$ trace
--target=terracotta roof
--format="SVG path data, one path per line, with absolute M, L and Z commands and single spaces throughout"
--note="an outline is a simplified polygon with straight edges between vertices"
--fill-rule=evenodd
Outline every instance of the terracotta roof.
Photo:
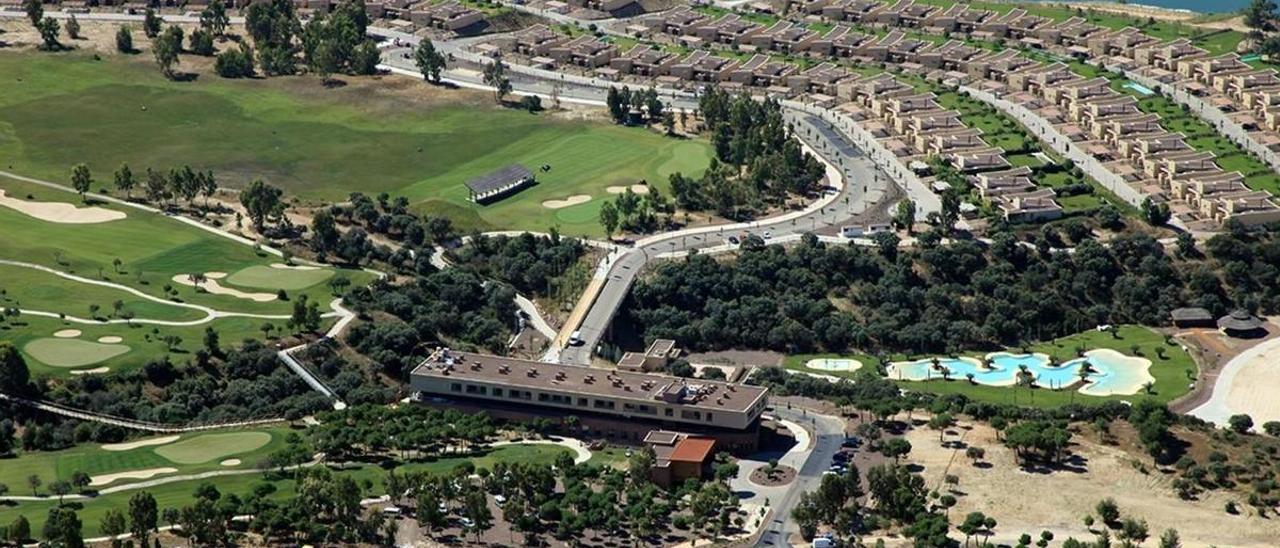
M 687 438 L 677 443 L 674 450 L 668 458 L 672 461 L 691 462 L 704 463 L 709 457 L 714 447 L 715 440 L 706 438 Z

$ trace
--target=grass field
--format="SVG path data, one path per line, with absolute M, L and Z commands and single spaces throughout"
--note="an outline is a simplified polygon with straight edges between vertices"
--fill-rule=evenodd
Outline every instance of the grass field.
M 1077 357 L 1076 350 L 1078 346 L 1089 350 L 1107 348 L 1132 356 L 1134 346 L 1138 346 L 1138 354 L 1152 361 L 1150 372 L 1155 379 L 1151 394 L 1140 392 L 1134 395 L 1101 397 L 1084 395 L 1074 390 L 1051 390 L 1040 388 L 1002 387 L 973 384 L 964 379 L 920 381 L 896 381 L 903 389 L 942 394 L 961 394 L 978 401 L 1036 407 L 1055 407 L 1071 403 L 1089 404 L 1110 401 L 1136 401 L 1142 399 L 1153 399 L 1164 404 L 1186 394 L 1197 367 L 1191 356 L 1178 344 L 1166 344 L 1163 335 L 1144 327 L 1127 325 L 1120 327 L 1115 337 L 1106 332 L 1089 331 L 1030 346 L 1027 350 L 1050 355 L 1062 364 Z M 863 362 L 864 370 L 875 366 L 877 359 L 868 355 L 855 353 L 843 355 L 829 354 L 787 356 L 784 365 L 787 369 L 854 379 L 861 372 L 833 372 L 808 369 L 804 365 L 808 360 L 816 358 L 852 358 Z M 919 356 L 892 356 L 888 359 L 895 361 L 919 358 Z M 972 352 L 963 355 L 975 357 L 985 356 L 986 352 Z M 1156 348 L 1164 348 L 1164 358 L 1159 357 Z M 1009 349 L 1017 353 L 1022 349 Z
M 131 347 L 121 344 L 108 344 L 83 340 L 48 337 L 42 337 L 31 341 L 22 347 L 22 352 L 43 364 L 53 367 L 76 368 L 95 364 L 129 352 Z
M 238 317 L 218 318 L 206 324 L 183 327 L 115 324 L 91 325 L 74 324 L 56 319 L 24 315 L 0 324 L 0 340 L 10 341 L 22 351 L 32 375 L 67 376 L 72 369 L 45 364 L 23 349 L 34 341 L 50 337 L 61 329 L 81 329 L 82 335 L 75 340 L 94 341 L 103 336 L 117 336 L 123 339 L 120 344 L 130 348 L 127 352 L 112 357 L 96 356 L 94 361 L 84 366 L 93 368 L 107 367 L 113 372 L 126 371 L 142 367 L 146 362 L 170 354 L 174 363 L 180 364 L 188 360 L 202 345 L 202 340 L 206 327 L 211 327 L 219 333 L 221 343 L 225 346 L 248 338 L 262 340 L 264 335 L 260 328 L 268 323 L 274 326 L 273 336 L 285 331 L 285 322 L 281 320 L 266 320 Z M 167 335 L 177 336 L 182 340 L 172 348 L 161 338 Z M 327 319 L 321 327 L 326 329 L 334 321 Z M 71 339 L 55 339 L 60 343 Z
M 179 508 L 190 503 L 194 490 L 204 481 L 212 482 L 224 495 L 233 494 L 243 497 L 251 493 L 256 484 L 273 483 L 277 490 L 270 498 L 277 500 L 291 498 L 295 493 L 295 481 L 286 479 L 267 482 L 260 473 L 218 477 L 211 480 L 197 480 L 169 483 L 145 489 L 155 497 L 160 508 L 170 507 Z M 433 473 L 447 473 L 463 463 L 471 462 L 478 468 L 490 468 L 498 461 L 550 464 L 569 450 L 563 447 L 548 445 L 511 445 L 496 448 L 481 455 L 437 459 L 433 461 L 411 463 L 397 467 L 398 472 L 421 470 Z M 87 536 L 99 536 L 101 518 L 111 508 L 127 509 L 128 500 L 135 491 L 124 491 L 83 501 L 67 502 L 75 505 Z M 24 515 L 31 521 L 33 530 L 38 534 L 47 516 L 49 509 L 57 505 L 56 501 L 24 502 L 11 506 L 0 505 L 0 523 L 9 524 L 19 515 Z M 365 496 L 386 492 L 381 483 L 387 472 L 377 466 L 368 465 L 339 472 L 354 477 L 357 481 L 370 480 L 374 486 Z M 27 475 L 34 473 L 49 473 L 49 469 L 24 463 L 22 468 L 15 468 L 12 474 L 7 470 L 0 471 L 0 482 L 4 482 L 12 475 L 14 479 L 8 483 L 15 495 L 25 488 Z M 144 448 L 131 458 L 117 457 L 124 470 L 162 466 L 143 453 L 153 448 Z M 278 436 L 273 434 L 273 443 L 251 453 L 238 468 L 252 468 L 255 456 L 264 455 L 276 448 Z M 5 465 L 25 459 L 21 458 L 0 462 Z M 68 478 L 75 469 L 64 467 Z M 95 454 L 106 453 L 96 448 L 88 450 Z M 198 471 L 199 467 L 187 467 L 182 470 Z M 97 456 L 98 462 L 104 462 L 108 457 Z M 222 468 L 215 463 L 211 468 Z
M 438 101 L 428 106 L 404 98 L 337 90 L 325 95 L 314 81 L 298 77 L 236 82 L 208 76 L 191 83 L 173 83 L 162 78 L 150 60 L 95 59 L 81 54 L 0 54 L 0 155 L 0 163 L 20 173 L 64 181 L 75 163 L 86 162 L 101 182 L 124 161 L 137 173 L 149 166 L 166 169 L 178 163 L 215 171 L 221 185 L 238 186 L 260 177 L 306 199 L 341 200 L 353 191 L 407 196 L 417 211 L 448 215 L 462 228 L 546 229 L 556 224 L 567 234 L 596 235 L 603 233 L 592 211 L 553 210 L 542 207 L 542 201 L 588 193 L 596 202 L 608 196 L 605 187 L 645 180 L 666 191 L 667 177 L 676 170 L 697 175 L 706 167 L 712 154 L 706 142 L 667 138 L 648 130 L 581 121 L 572 121 L 495 107 L 473 92 L 448 92 L 473 103 Z M 468 202 L 466 180 L 515 162 L 536 170 L 545 164 L 551 170 L 538 172 L 539 185 L 484 207 Z

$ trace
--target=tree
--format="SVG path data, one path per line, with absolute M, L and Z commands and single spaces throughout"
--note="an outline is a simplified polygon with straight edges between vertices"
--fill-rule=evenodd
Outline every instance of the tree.
M 49 485 L 49 490 L 59 498 L 59 505 L 61 505 L 65 496 L 71 492 L 72 486 L 70 482 L 65 480 L 56 480 Z
M 202 56 L 213 56 L 215 52 L 214 37 L 212 33 L 202 28 L 191 31 L 189 38 L 189 48 L 192 53 Z
M 25 516 L 19 515 L 11 524 L 8 529 L 8 539 L 16 544 L 21 544 L 25 541 L 31 538 L 31 527 L 30 523 Z
M 1141 207 L 1144 216 L 1148 223 L 1154 226 L 1163 226 L 1171 219 L 1171 213 L 1168 204 L 1164 202 L 1156 203 L 1149 197 L 1142 202 Z
M 907 198 L 898 203 L 893 221 L 900 227 L 908 230 L 910 234 L 915 221 L 916 211 L 915 203 L 911 199 Z
M 474 535 L 477 543 L 483 533 L 493 527 L 493 517 L 488 507 L 487 498 L 483 492 L 478 490 L 468 490 L 464 506 L 464 515 L 471 520 L 471 525 L 466 528 L 466 532 Z
M 284 204 L 282 200 L 283 191 L 260 180 L 255 180 L 251 185 L 240 192 L 239 200 L 256 228 L 260 233 L 268 221 L 273 221 L 284 212 Z
M 113 537 L 111 543 L 114 548 L 118 548 L 122 544 L 116 537 L 125 534 L 128 530 L 126 519 L 123 513 L 119 509 L 111 508 L 101 517 L 100 529 L 103 534 L 109 537 Z
M 200 13 L 200 24 L 203 29 L 215 36 L 222 36 L 225 32 L 230 23 L 226 8 L 222 0 L 214 0 Z
M 55 51 L 63 48 L 58 39 L 60 28 L 59 23 L 54 19 L 50 18 L 44 18 L 37 23 L 36 27 L 43 41 L 41 48 L 48 51 Z
M 247 44 L 241 43 L 238 48 L 230 48 L 218 54 L 215 60 L 215 72 L 220 76 L 226 78 L 246 78 L 254 75 L 254 56 L 253 51 Z
M 146 546 L 149 534 L 157 528 L 157 504 L 155 499 L 149 492 L 141 491 L 131 497 L 129 503 L 129 510 L 130 525 L 129 530 L 141 546 Z
M 535 95 L 527 95 L 521 98 L 520 104 L 523 109 L 530 113 L 535 113 L 542 110 L 541 99 Z
M 27 477 L 27 483 L 30 488 L 32 492 L 32 496 L 37 496 L 39 487 L 43 484 L 42 479 L 37 475 L 32 474 Z
M 946 431 L 949 428 L 954 424 L 954 420 L 950 414 L 946 413 L 940 413 L 933 416 L 928 423 L 929 427 L 939 431 L 939 441 L 942 441 Z
M 373 75 L 378 73 L 378 65 L 380 61 L 380 53 L 375 43 L 370 40 L 365 40 L 358 45 L 352 54 L 350 62 L 352 72 L 359 75 Z
M 131 198 L 131 191 L 136 185 L 136 181 L 128 164 L 123 164 L 114 172 L 114 184 L 116 188 L 126 194 L 126 199 Z
M 121 53 L 130 54 L 135 52 L 131 29 L 129 25 L 122 25 L 118 30 L 116 34 L 116 44 L 117 50 Z
M 40 21 L 44 19 L 43 0 L 23 0 L 22 4 L 25 12 L 30 22 L 34 27 L 38 28 Z
M 81 27 L 77 19 L 74 14 L 71 13 L 66 23 L 65 29 L 69 37 L 74 40 L 80 38 L 80 33 Z
M 424 79 L 437 84 L 441 81 L 441 75 L 446 66 L 446 57 L 438 51 L 430 39 L 424 38 L 418 45 L 414 52 L 415 65 L 423 75 Z
M 219 342 L 220 338 L 218 332 L 211 327 L 207 327 L 204 333 L 203 340 L 203 344 L 206 350 L 215 355 L 220 351 Z
M 1181 548 L 1182 546 L 1177 530 L 1170 528 L 1163 532 L 1159 540 L 1159 548 Z
M 1252 418 L 1246 414 L 1237 414 L 1229 417 L 1228 422 L 1229 428 L 1234 432 L 1242 434 L 1246 433 L 1255 426 Z
M 494 87 L 495 101 L 501 103 L 506 95 L 512 91 L 512 85 L 506 75 L 506 66 L 501 59 L 495 59 L 485 67 L 483 74 L 483 82 L 487 85 Z
M 0 391 L 11 394 L 21 395 L 26 394 L 32 390 L 28 367 L 17 348 L 10 341 L 2 341 L 0 345 Z
M 153 40 L 152 50 L 157 64 L 166 77 L 172 79 L 175 75 L 173 68 L 179 61 L 179 54 L 182 50 L 183 32 L 181 28 L 176 26 L 170 26 L 160 35 Z
M 82 525 L 75 511 L 61 506 L 58 506 L 50 509 L 48 517 L 43 528 L 43 535 L 50 545 L 59 548 L 83 548 Z
M 75 471 L 72 476 L 71 483 L 78 491 L 82 493 L 91 485 L 92 481 L 90 475 L 82 471 Z
M 1252 0 L 1248 6 L 1243 10 L 1243 19 L 1246 26 L 1251 29 L 1250 34 L 1255 40 L 1259 39 L 1267 32 L 1273 28 L 1272 20 L 1275 18 L 1277 6 L 1272 0 Z
M 152 8 L 148 7 L 145 12 L 143 26 L 145 36 L 151 39 L 155 39 L 160 34 L 163 21 Z
M 1109 497 L 1098 502 L 1095 507 L 1095 511 L 1104 524 L 1112 526 L 1119 522 L 1120 512 L 1117 504 L 1114 499 Z
M 80 163 L 73 168 L 71 180 L 72 186 L 80 196 L 83 201 L 84 196 L 90 189 L 92 182 L 93 182 L 90 171 L 86 164 Z
M 606 201 L 601 207 L 599 213 L 599 218 L 601 225 L 606 229 L 606 237 L 611 237 L 614 232 L 617 228 L 620 220 L 618 211 L 613 202 Z

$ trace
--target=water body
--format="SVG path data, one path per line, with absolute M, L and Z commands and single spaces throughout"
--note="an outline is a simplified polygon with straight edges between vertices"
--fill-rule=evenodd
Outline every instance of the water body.
M 1164 8 L 1186 10 L 1204 13 L 1213 13 L 1236 12 L 1249 5 L 1250 0 L 1136 0 L 1128 3 L 1136 5 L 1145 5 Z

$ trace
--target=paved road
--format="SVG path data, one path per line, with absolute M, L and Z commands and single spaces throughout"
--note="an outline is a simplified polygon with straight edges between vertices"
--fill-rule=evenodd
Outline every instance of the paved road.
M 844 420 L 838 417 L 804 412 L 798 409 L 776 409 L 775 414 L 784 419 L 811 426 L 816 434 L 813 440 L 814 446 L 808 457 L 800 468 L 796 479 L 780 500 L 773 501 L 773 511 L 759 538 L 757 546 L 789 546 L 788 537 L 793 533 L 798 531 L 798 527 L 791 518 L 792 511 L 799 502 L 801 493 L 815 491 L 822 479 L 824 472 L 829 468 L 834 454 L 840 450 L 840 445 L 846 436 Z

